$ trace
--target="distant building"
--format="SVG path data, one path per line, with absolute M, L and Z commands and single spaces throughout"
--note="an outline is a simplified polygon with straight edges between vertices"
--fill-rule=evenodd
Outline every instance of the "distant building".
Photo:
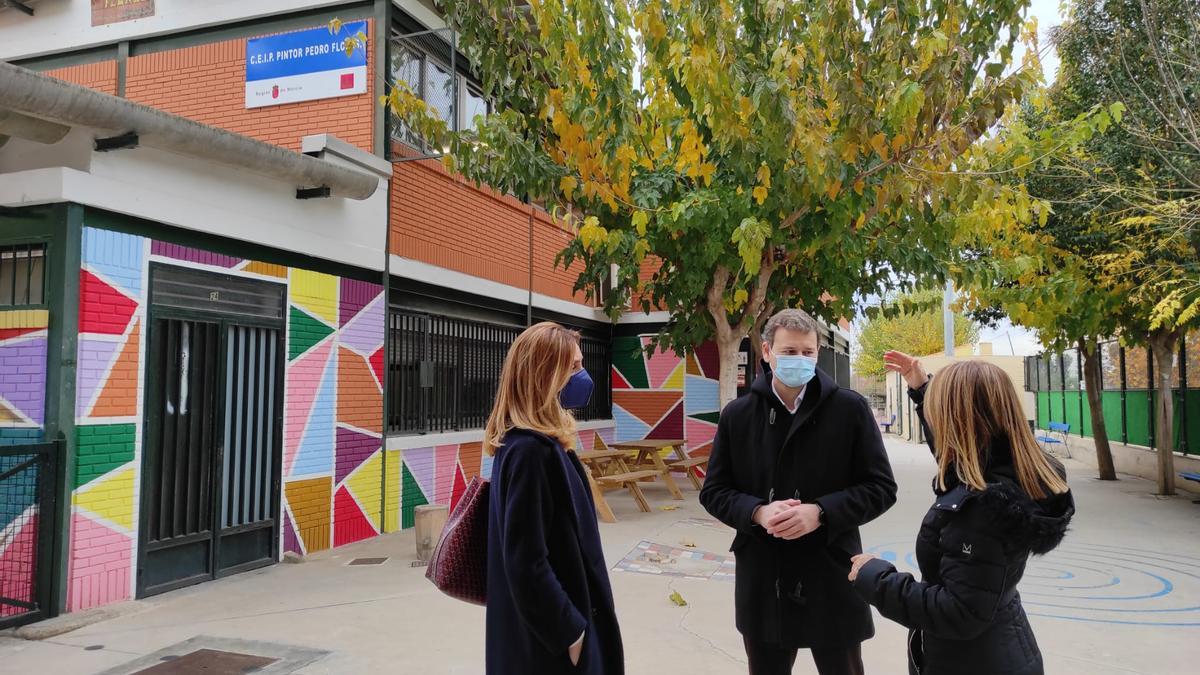
M 1033 420 L 1036 414 L 1036 401 L 1033 395 L 1026 391 L 1024 356 L 994 356 L 991 343 L 981 343 L 956 347 L 954 359 L 938 354 L 921 357 L 920 361 L 927 372 L 933 374 L 955 361 L 972 359 L 985 361 L 1001 367 L 1011 377 L 1021 400 L 1026 419 Z M 886 378 L 886 397 L 884 421 L 896 417 L 891 430 L 903 439 L 914 442 L 924 442 L 925 438 L 916 415 L 914 406 L 907 396 L 907 385 L 898 373 L 889 372 Z

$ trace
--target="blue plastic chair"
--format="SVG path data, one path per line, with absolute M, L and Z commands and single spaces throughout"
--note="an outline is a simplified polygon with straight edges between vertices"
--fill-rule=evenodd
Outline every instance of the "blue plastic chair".
M 1058 434 L 1058 437 L 1050 435 L 1040 435 L 1036 437 L 1045 450 L 1050 445 L 1063 445 L 1065 449 L 1067 446 L 1067 436 L 1070 430 L 1070 425 L 1066 423 L 1054 422 L 1048 423 L 1048 430 L 1050 434 Z

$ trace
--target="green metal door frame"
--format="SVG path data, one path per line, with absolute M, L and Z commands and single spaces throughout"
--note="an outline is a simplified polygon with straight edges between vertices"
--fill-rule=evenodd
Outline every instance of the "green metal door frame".
M 47 442 L 58 442 L 57 473 L 53 477 L 54 511 L 46 516 L 54 521 L 50 560 L 48 617 L 66 611 L 71 517 L 72 478 L 75 472 L 75 404 L 79 284 L 81 260 L 81 236 L 84 208 L 76 204 L 59 203 L 19 208 L 0 208 L 0 220 L 3 224 L 5 242 L 44 243 L 45 278 L 43 303 L 39 306 L 48 312 L 43 438 Z
M 272 451 L 270 510 L 274 520 L 268 562 L 242 565 L 223 571 L 219 567 L 222 528 L 219 517 L 224 444 L 224 436 L 215 433 L 217 448 L 212 457 L 213 478 L 211 485 L 216 497 L 211 502 L 212 543 L 209 553 L 210 580 L 272 564 L 278 560 L 283 524 L 281 516 L 282 500 L 282 469 L 286 359 L 286 329 L 287 293 L 286 284 L 255 279 L 260 283 L 284 287 L 283 314 L 279 319 L 233 316 L 217 311 L 158 306 L 151 302 L 152 294 L 148 287 L 146 300 L 147 316 L 146 344 L 152 347 L 151 333 L 159 319 L 206 322 L 220 325 L 218 355 L 227 355 L 229 328 L 235 326 L 270 329 L 276 332 L 276 361 L 274 386 L 277 393 L 271 416 L 278 432 L 274 436 Z M 143 402 L 142 461 L 139 470 L 145 472 L 151 430 L 162 424 L 161 408 L 152 404 L 149 397 L 156 391 L 161 374 L 148 370 Z M 145 590 L 142 579 L 147 557 L 146 541 L 148 511 L 143 503 L 139 510 L 135 597 L 142 598 Z M 214 432 L 224 428 L 225 414 L 225 368 L 217 376 L 215 409 L 220 417 L 213 420 Z M 164 263 L 151 263 L 151 267 L 177 267 Z M 154 361 L 148 353 L 144 368 Z M 173 587 L 160 590 L 155 594 L 177 589 Z M 217 276 L 234 276 L 213 272 Z M 144 490 L 139 498 L 145 500 Z

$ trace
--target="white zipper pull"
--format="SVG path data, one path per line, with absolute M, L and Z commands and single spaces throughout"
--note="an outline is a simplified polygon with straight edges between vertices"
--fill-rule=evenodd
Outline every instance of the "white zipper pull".
M 771 408 L 769 414 L 769 424 L 771 425 L 775 424 L 776 418 L 776 410 L 773 408 Z

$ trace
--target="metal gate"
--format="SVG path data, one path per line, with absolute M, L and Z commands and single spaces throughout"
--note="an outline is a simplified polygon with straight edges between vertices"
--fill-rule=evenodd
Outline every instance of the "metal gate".
M 143 597 L 274 563 L 277 557 L 282 413 L 282 287 L 273 284 L 187 270 L 154 267 L 152 271 L 151 312 L 147 386 L 148 413 L 143 469 L 143 502 L 137 596 Z
M 50 587 L 53 571 L 55 476 L 61 445 L 55 442 L 27 445 L 0 446 L 0 629 L 37 621 L 48 617 Z

